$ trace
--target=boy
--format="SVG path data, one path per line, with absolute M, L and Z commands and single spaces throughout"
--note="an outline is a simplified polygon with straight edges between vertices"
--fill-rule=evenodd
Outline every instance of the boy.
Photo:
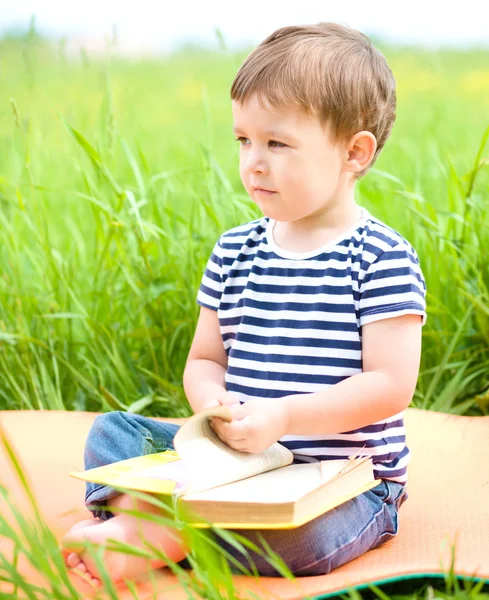
M 207 265 L 197 297 L 201 311 L 184 373 L 184 390 L 195 413 L 210 405 L 229 404 L 234 417 L 230 424 L 214 418 L 213 425 L 219 437 L 233 448 L 254 454 L 279 441 L 295 452 L 295 462 L 342 459 L 359 449 L 372 456 L 378 486 L 298 528 L 284 531 L 239 531 L 259 545 L 259 532 L 296 575 L 325 574 L 397 535 L 399 506 L 406 500 L 407 467 L 411 455 L 405 441 L 403 413 L 413 397 L 419 369 L 426 287 L 415 251 L 406 239 L 354 202 L 354 183 L 372 166 L 390 133 L 395 117 L 395 80 L 384 58 L 362 33 L 331 22 L 319 25 L 283 27 L 271 35 L 250 54 L 235 77 L 231 91 L 234 131 L 240 144 L 240 175 L 244 186 L 265 216 L 221 234 Z M 115 412 L 97 417 L 87 441 L 84 467 L 89 468 L 170 447 L 177 427 L 137 415 Z M 86 556 L 68 550 L 83 538 L 99 544 L 112 537 L 143 546 L 137 531 L 177 562 L 186 556 L 185 544 L 171 531 L 123 514 L 94 509 L 97 520 L 84 521 L 71 530 L 64 539 L 66 563 L 94 587 L 100 585 L 95 567 Z M 165 563 L 132 558 L 112 552 L 104 558 L 115 582 Z M 132 508 L 131 498 L 103 485 L 87 484 L 86 504 Z M 278 575 L 265 559 L 252 556 L 262 575 Z M 223 541 L 218 542 L 241 561 L 245 558 Z M 154 513 L 154 506 L 137 502 L 138 509 Z

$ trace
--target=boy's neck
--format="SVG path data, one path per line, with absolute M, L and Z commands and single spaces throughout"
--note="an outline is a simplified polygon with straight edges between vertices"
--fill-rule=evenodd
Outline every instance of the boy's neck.
M 308 252 L 325 245 L 341 236 L 355 226 L 360 220 L 362 215 L 361 208 L 354 201 L 346 207 L 343 206 L 312 216 L 292 222 L 283 222 L 277 221 L 273 229 L 273 236 L 275 244 L 286 251 L 297 252 Z

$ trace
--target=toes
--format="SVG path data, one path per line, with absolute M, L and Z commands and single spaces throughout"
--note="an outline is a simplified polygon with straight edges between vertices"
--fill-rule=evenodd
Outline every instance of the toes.
M 80 577 L 86 584 L 93 588 L 99 588 L 102 586 L 102 582 L 98 579 L 92 576 L 90 572 L 87 569 L 86 565 L 82 562 L 75 568 L 71 571 L 77 574 L 76 575 Z
M 99 592 L 100 588 L 95 586 L 94 586 L 92 577 L 89 572 L 83 572 L 79 570 L 75 569 L 68 569 L 68 575 L 72 584 L 79 593 L 81 598 L 88 600 L 90 598 L 98 597 Z
M 87 568 L 84 562 L 80 561 L 79 561 L 77 565 L 73 568 L 73 570 L 79 572 L 83 572 L 83 573 L 87 572 Z
M 98 579 L 94 577 L 91 581 L 90 584 L 92 587 L 97 588 L 101 587 L 102 586 L 102 582 Z
M 66 563 L 68 567 L 73 568 L 77 566 L 81 561 L 80 557 L 75 553 L 71 553 L 67 555 L 66 559 Z
M 92 578 L 89 572 L 83 571 L 77 567 L 77 568 L 71 570 L 71 572 L 84 581 L 88 583 L 90 582 Z
M 102 582 L 91 574 L 88 570 L 87 565 L 82 561 L 81 561 L 77 555 L 73 554 L 73 556 L 76 556 L 78 560 L 77 564 L 71 570 L 92 587 L 94 588 L 98 588 L 102 586 Z

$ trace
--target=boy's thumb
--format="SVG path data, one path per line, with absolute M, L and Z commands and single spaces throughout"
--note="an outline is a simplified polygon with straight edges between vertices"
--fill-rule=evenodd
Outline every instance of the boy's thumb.
M 243 408 L 243 404 L 242 406 L 239 402 L 228 406 L 229 407 L 233 421 L 241 419 L 245 416 Z
M 238 402 L 236 397 L 235 397 L 231 394 L 227 392 L 223 392 L 223 393 L 218 394 L 216 398 L 220 405 L 230 406 Z

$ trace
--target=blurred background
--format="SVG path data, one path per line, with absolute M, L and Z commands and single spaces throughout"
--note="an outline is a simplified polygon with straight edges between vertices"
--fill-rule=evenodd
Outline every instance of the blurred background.
M 351 26 L 364 32 L 372 39 L 379 38 L 390 44 L 411 44 L 432 48 L 445 46 L 463 48 L 489 45 L 489 37 L 484 2 L 471 0 L 462 4 L 449 4 L 436 0 L 430 2 L 414 0 L 403 6 L 396 6 L 385 0 L 368 3 L 356 0 L 344 4 L 330 1 L 308 0 L 298 3 L 265 2 L 256 0 L 240 3 L 212 0 L 202 3 L 187 0 L 176 3 L 142 0 L 135 5 L 131 3 L 124 4 L 115 0 L 86 0 L 73 9 L 73 5 L 59 0 L 34 1 L 30 0 L 3 0 L 0 10 L 0 31 L 16 34 L 23 31 L 32 15 L 36 15 L 38 32 L 52 39 L 66 37 L 66 50 L 73 53 L 83 47 L 92 52 L 104 52 L 107 36 L 115 42 L 119 53 L 130 55 L 142 55 L 168 53 L 186 46 L 217 48 L 216 29 L 223 35 L 229 48 L 235 51 L 256 45 L 275 29 L 292 23 L 302 24 L 328 20 Z
M 198 315 L 197 291 L 212 245 L 226 229 L 261 216 L 241 185 L 238 169 L 238 149 L 233 137 L 229 89 L 237 70 L 252 48 L 281 25 L 334 21 L 363 31 L 386 57 L 397 81 L 398 110 L 394 130 L 373 169 L 356 185 L 357 202 L 398 231 L 415 246 L 428 286 L 428 320 L 423 330 L 423 354 L 420 376 L 412 406 L 461 414 L 489 414 L 489 301 L 488 236 L 489 37 L 483 3 L 411 2 L 394 6 L 392 2 L 302 2 L 291 5 L 275 2 L 144 2 L 129 4 L 88 0 L 77 4 L 53 1 L 1 0 L 0 15 L 0 409 L 129 410 L 149 415 L 180 416 L 190 412 L 182 387 L 182 373 Z

